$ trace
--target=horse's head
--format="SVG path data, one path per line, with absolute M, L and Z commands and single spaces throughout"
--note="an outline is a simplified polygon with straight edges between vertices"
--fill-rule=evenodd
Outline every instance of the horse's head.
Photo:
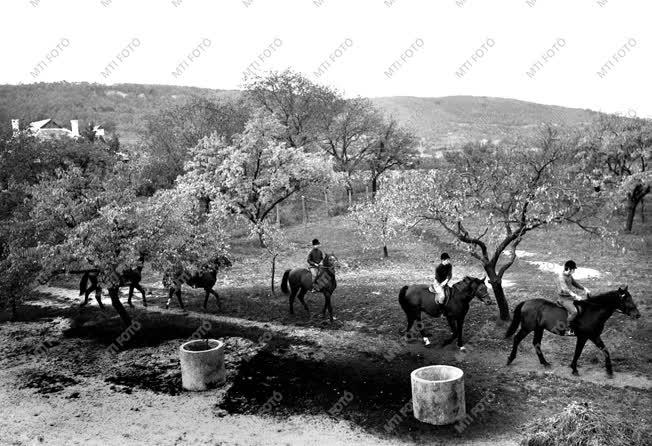
M 472 291 L 472 296 L 476 297 L 486 305 L 493 305 L 494 303 L 489 293 L 485 282 L 486 278 L 480 279 L 466 276 L 468 277 L 464 280 L 468 279 L 469 285 Z
M 641 315 L 634 302 L 631 295 L 628 290 L 627 285 L 623 288 L 619 287 L 617 291 L 618 295 L 619 302 L 618 309 L 625 314 L 630 317 L 636 319 L 640 318 Z
M 323 266 L 327 268 L 335 268 L 340 266 L 340 263 L 337 257 L 333 254 L 325 254 L 325 256 L 323 262 Z
M 209 267 L 213 267 L 218 270 L 221 268 L 226 267 L 231 267 L 232 263 L 228 257 L 224 255 L 217 255 L 212 261 L 212 262 Z

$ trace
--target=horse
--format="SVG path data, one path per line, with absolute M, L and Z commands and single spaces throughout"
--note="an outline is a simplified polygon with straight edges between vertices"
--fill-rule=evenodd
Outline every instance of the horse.
M 436 318 L 444 314 L 452 332 L 452 337 L 444 341 L 442 346 L 446 346 L 457 339 L 457 347 L 464 352 L 463 337 L 463 326 L 465 317 L 469 309 L 470 302 L 475 296 L 486 305 L 493 305 L 484 280 L 467 276 L 450 288 L 450 296 L 443 306 L 435 302 L 435 294 L 428 290 L 429 286 L 420 284 L 401 287 L 398 299 L 400 305 L 407 317 L 407 329 L 406 336 L 410 336 L 410 331 L 415 321 L 426 346 L 430 346 L 430 341 L 425 335 L 421 317 L 422 311 Z
M 134 289 L 138 290 L 142 293 L 143 306 L 147 308 L 146 294 L 140 283 L 142 279 L 142 273 L 144 256 L 140 256 L 136 267 L 127 269 L 117 274 L 118 284 L 115 288 L 116 295 L 119 287 L 129 286 L 128 305 L 133 308 L 132 299 Z M 101 300 L 101 293 L 102 289 L 98 284 L 99 269 L 84 270 L 80 283 L 80 294 L 85 296 L 84 302 L 79 305 L 84 307 L 88 302 L 89 296 L 91 292 L 96 291 L 95 296 L 100 308 L 104 311 L 104 306 Z M 90 280 L 90 286 L 87 284 Z
M 290 314 L 294 314 L 294 298 L 298 298 L 310 317 L 310 310 L 304 299 L 305 294 L 313 288 L 313 281 L 311 272 L 305 268 L 294 268 L 285 271 L 282 278 L 281 289 L 285 294 L 289 294 L 289 310 Z M 319 267 L 315 283 L 323 283 L 317 291 L 323 293 L 325 299 L 321 317 L 325 317 L 325 313 L 328 308 L 330 318 L 330 324 L 334 322 L 332 305 L 331 304 L 331 297 L 337 286 L 335 274 L 335 267 L 339 265 L 337 257 L 333 254 L 326 254 L 323 261 L 323 266 Z
M 626 286 L 616 290 L 589 297 L 585 300 L 575 302 L 578 307 L 579 313 L 571 325 L 574 329 L 577 337 L 574 357 L 570 365 L 573 375 L 579 375 L 577 368 L 577 362 L 588 338 L 603 352 L 605 359 L 605 367 L 609 377 L 613 377 L 613 372 L 610 355 L 600 336 L 606 322 L 616 310 L 636 319 L 640 318 L 640 314 Z M 545 368 L 551 366 L 546 360 L 541 350 L 541 341 L 545 329 L 556 335 L 562 335 L 566 332 L 567 311 L 551 301 L 544 299 L 531 299 L 520 303 L 515 307 L 511 324 L 506 333 L 505 338 L 511 337 L 520 325 L 520 329 L 514 339 L 512 350 L 508 358 L 507 365 L 511 364 L 515 358 L 518 345 L 530 332 L 534 331 L 533 345 L 540 362 Z
M 205 298 L 203 308 L 206 311 L 209 295 L 213 294 L 217 300 L 218 310 L 221 311 L 221 303 L 218 293 L 212 289 L 217 280 L 217 273 L 221 267 L 231 267 L 232 263 L 225 255 L 219 255 L 211 262 L 206 263 L 198 269 L 193 270 L 189 270 L 181 268 L 173 272 L 166 272 L 163 278 L 163 285 L 169 288 L 169 294 L 165 309 L 168 309 L 173 295 L 175 292 L 181 309 L 185 310 L 181 295 L 181 288 L 184 283 L 194 288 L 201 288 L 205 290 Z

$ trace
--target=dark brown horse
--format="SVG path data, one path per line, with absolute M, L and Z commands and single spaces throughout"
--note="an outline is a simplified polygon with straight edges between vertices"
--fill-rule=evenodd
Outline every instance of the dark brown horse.
M 205 297 L 203 307 L 206 311 L 209 295 L 213 294 L 217 300 L 218 310 L 221 310 L 221 304 L 218 293 L 212 289 L 217 280 L 217 274 L 221 267 L 232 267 L 231 261 L 224 255 L 219 255 L 210 263 L 205 264 L 197 270 L 187 270 L 180 267 L 177 271 L 166 273 L 163 278 L 163 285 L 169 288 L 169 296 L 166 305 L 166 309 L 169 307 L 173 294 L 176 294 L 181 309 L 185 309 L 181 296 L 181 288 L 184 283 L 194 288 L 202 288 L 205 292 Z
M 144 264 L 144 257 L 142 254 L 139 259 L 136 267 L 127 269 L 116 275 L 118 285 L 115 291 L 117 296 L 117 288 L 127 286 L 129 286 L 128 305 L 133 308 L 132 299 L 134 288 L 141 292 L 144 307 L 147 307 L 146 294 L 140 283 L 142 279 L 142 271 Z M 101 309 L 105 309 L 101 299 L 102 288 L 98 285 L 99 270 L 93 269 L 84 271 L 80 283 L 80 294 L 85 296 L 84 302 L 79 305 L 84 307 L 88 302 L 89 296 L 94 290 L 96 299 Z
M 297 297 L 306 310 L 309 317 L 310 313 L 309 308 L 304 299 L 305 294 L 313 288 L 313 281 L 311 272 L 305 268 L 293 268 L 285 271 L 282 279 L 281 288 L 285 294 L 290 294 L 289 303 L 290 314 L 294 314 L 293 306 L 295 297 Z M 328 308 L 331 324 L 334 320 L 331 302 L 331 297 L 337 286 L 335 275 L 335 269 L 339 262 L 337 258 L 334 254 L 326 254 L 322 265 L 319 269 L 315 283 L 320 284 L 317 291 L 323 293 L 325 298 L 322 316 L 325 317 L 325 313 Z
M 577 337 L 574 357 L 570 365 L 573 375 L 578 375 L 577 363 L 587 340 L 591 340 L 604 354 L 607 374 L 611 377 L 613 373 L 610 355 L 601 338 L 601 334 L 606 322 L 615 311 L 619 311 L 633 318 L 639 318 L 640 314 L 626 286 L 613 291 L 597 295 L 576 303 L 580 312 L 572 324 Z M 520 325 L 520 329 L 514 338 L 513 347 L 507 362 L 508 366 L 514 360 L 519 343 L 532 331 L 534 331 L 533 344 L 540 363 L 546 367 L 551 366 L 544 357 L 540 347 L 544 329 L 558 335 L 563 335 L 566 331 L 567 311 L 553 302 L 543 299 L 531 299 L 518 304 L 514 310 L 512 322 L 506 333 L 507 338 L 511 337 Z
M 461 281 L 454 284 L 450 290 L 450 297 L 444 306 L 436 303 L 434 294 L 428 290 L 428 285 L 418 285 L 404 286 L 399 293 L 399 303 L 407 317 L 407 329 L 406 336 L 410 335 L 413 324 L 417 321 L 417 328 L 424 340 L 426 346 L 430 345 L 430 341 L 425 335 L 421 318 L 422 311 L 436 318 L 444 314 L 452 331 L 452 337 L 444 341 L 442 345 L 447 345 L 457 338 L 457 345 L 461 350 L 465 350 L 463 343 L 463 324 L 470 305 L 470 301 L 476 296 L 487 305 L 493 305 L 484 280 L 467 276 Z

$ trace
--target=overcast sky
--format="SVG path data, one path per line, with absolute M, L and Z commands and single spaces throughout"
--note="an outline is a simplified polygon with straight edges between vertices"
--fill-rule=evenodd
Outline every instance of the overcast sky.
M 277 0 L 3 0 L 0 4 L 0 15 L 4 18 L 0 33 L 2 60 L 0 83 L 83 81 L 109 84 L 126 82 L 184 85 L 224 89 L 239 89 L 245 70 L 255 73 L 292 67 L 318 82 L 334 86 L 348 96 L 423 96 L 476 95 L 514 98 L 529 101 L 652 117 L 652 34 L 650 1 L 640 0 L 429 0 Z

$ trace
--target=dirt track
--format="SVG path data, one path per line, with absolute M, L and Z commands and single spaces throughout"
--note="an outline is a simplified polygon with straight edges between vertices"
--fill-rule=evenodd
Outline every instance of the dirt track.
M 480 339 L 498 339 L 504 327 L 488 321 L 469 336 L 468 352 L 462 353 L 452 346 L 426 349 L 418 343 L 404 345 L 399 337 L 355 331 L 351 322 L 329 327 L 285 325 L 191 311 L 165 310 L 155 305 L 143 311 L 138 303 L 133 315 L 144 326 L 122 352 L 115 354 L 105 351 L 123 330 L 112 310 L 103 313 L 95 306 L 79 310 L 75 291 L 51 287 L 29 309 L 31 322 L 4 324 L 0 402 L 11 409 L 11 417 L 2 421 L 0 442 L 12 444 L 51 443 L 160 442 L 182 444 L 222 441 L 226 444 L 344 444 L 376 444 L 420 441 L 463 444 L 515 444 L 525 414 L 552 412 L 570 398 L 591 399 L 606 395 L 643 406 L 650 396 L 641 389 L 649 389 L 650 381 L 616 369 L 616 379 L 606 380 L 599 364 L 585 364 L 580 380 L 571 376 L 567 367 L 558 366 L 543 371 L 528 345 L 523 348 L 513 367 L 504 367 L 505 344 L 496 340 L 496 350 L 487 350 L 486 340 L 480 349 Z M 488 391 L 497 394 L 496 402 L 461 435 L 451 427 L 431 427 L 408 418 L 388 433 L 386 424 L 409 400 L 409 370 L 432 363 L 456 364 L 465 370 L 467 405 L 472 408 Z M 211 324 L 210 336 L 226 340 L 228 381 L 224 388 L 201 394 L 182 392 L 176 350 L 181 341 L 189 337 L 205 320 Z M 353 393 L 354 399 L 339 412 L 328 414 L 345 391 Z M 261 409 L 277 390 L 283 396 L 267 415 Z M 44 354 L 33 355 L 34 346 L 44 341 L 48 349 Z M 555 389 L 560 386 L 566 390 L 561 395 Z M 645 420 L 650 411 L 639 414 Z

